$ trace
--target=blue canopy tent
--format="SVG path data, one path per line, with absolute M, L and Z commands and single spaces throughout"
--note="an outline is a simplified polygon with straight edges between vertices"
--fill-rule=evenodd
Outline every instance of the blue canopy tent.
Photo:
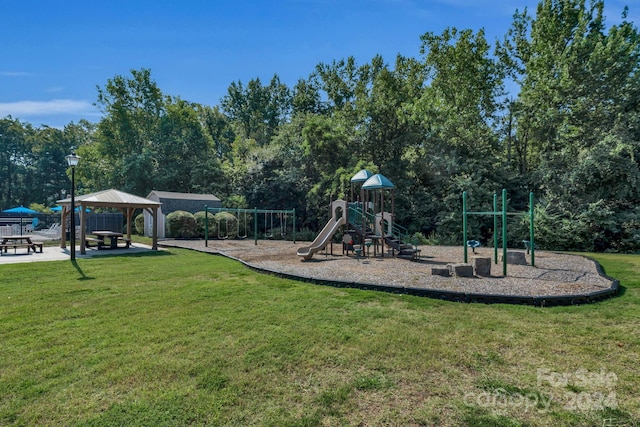
M 63 207 L 58 205 L 51 208 L 50 209 L 51 211 L 56 212 L 61 212 Z M 75 209 L 75 212 L 79 212 L 79 208 L 77 206 Z M 90 209 L 86 207 L 85 212 L 90 212 Z
M 35 214 L 39 213 L 38 212 L 29 208 L 28 208 L 21 205 L 20 206 L 8 209 L 2 211 L 2 213 L 17 214 L 19 215 L 20 223 L 20 235 L 22 235 L 23 229 L 23 217 Z

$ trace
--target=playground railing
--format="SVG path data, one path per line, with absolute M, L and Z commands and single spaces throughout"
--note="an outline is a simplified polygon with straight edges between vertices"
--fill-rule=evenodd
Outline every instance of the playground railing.
M 362 224 L 364 223 L 366 227 L 370 227 L 371 228 L 375 221 L 375 216 L 368 212 L 364 212 L 359 208 L 353 207 L 349 207 L 348 218 L 349 222 L 353 224 Z
M 408 230 L 404 227 L 394 222 L 392 222 L 390 226 L 391 230 L 391 236 L 403 242 L 407 241 L 408 234 Z M 386 230 L 390 229 L 387 221 L 385 221 L 384 229 Z
M 353 207 L 349 207 L 349 222 L 355 224 L 361 224 L 364 222 L 369 228 L 375 229 L 374 225 L 375 223 L 375 215 L 369 212 L 364 212 L 359 208 Z M 405 241 L 408 235 L 408 230 L 404 227 L 392 221 L 391 226 L 391 234 L 395 237 L 402 241 Z M 385 225 L 385 229 L 387 228 Z
M 404 242 L 407 238 L 408 234 L 408 230 L 404 227 L 394 222 L 391 225 L 392 230 L 392 234 L 400 240 Z

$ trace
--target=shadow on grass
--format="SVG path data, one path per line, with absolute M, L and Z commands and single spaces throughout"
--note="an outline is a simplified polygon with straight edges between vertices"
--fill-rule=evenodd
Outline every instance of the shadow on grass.
M 77 260 L 72 260 L 71 262 L 75 269 L 76 269 L 80 276 L 77 280 L 82 281 L 95 279 L 94 277 L 90 277 L 85 274 L 77 262 Z
M 100 255 L 99 259 L 112 258 L 131 258 L 154 257 L 174 255 L 166 251 L 149 251 L 147 252 L 134 253 L 122 254 L 123 253 L 117 254 Z M 77 262 L 77 260 L 72 260 L 72 264 L 77 271 L 80 276 L 77 280 L 81 281 L 88 280 L 92 280 L 96 278 L 87 276 Z
M 135 258 L 150 257 L 173 256 L 173 254 L 167 251 L 159 251 L 149 250 L 149 251 L 133 253 L 128 253 L 110 254 L 100 255 L 98 259 L 109 258 Z

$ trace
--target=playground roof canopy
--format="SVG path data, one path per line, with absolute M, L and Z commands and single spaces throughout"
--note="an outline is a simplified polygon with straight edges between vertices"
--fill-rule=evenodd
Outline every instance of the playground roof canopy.
M 366 190 L 385 189 L 394 189 L 395 187 L 393 183 L 389 179 L 384 176 L 380 174 L 375 174 L 365 181 L 362 188 Z
M 365 169 L 362 169 L 352 177 L 350 181 L 353 183 L 360 182 L 364 182 L 368 180 L 373 174 L 369 171 Z

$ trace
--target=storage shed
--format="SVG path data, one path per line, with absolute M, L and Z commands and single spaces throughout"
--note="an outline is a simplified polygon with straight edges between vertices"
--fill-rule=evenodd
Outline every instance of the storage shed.
M 166 217 L 169 213 L 180 210 L 195 213 L 204 210 L 205 205 L 209 207 L 218 208 L 222 207 L 221 199 L 211 194 L 205 194 L 185 193 L 162 191 L 152 190 L 146 198 L 162 204 L 158 211 L 158 238 L 165 238 L 166 234 Z M 145 235 L 149 235 L 152 231 L 151 222 L 151 216 L 146 212 L 144 213 L 145 231 Z

